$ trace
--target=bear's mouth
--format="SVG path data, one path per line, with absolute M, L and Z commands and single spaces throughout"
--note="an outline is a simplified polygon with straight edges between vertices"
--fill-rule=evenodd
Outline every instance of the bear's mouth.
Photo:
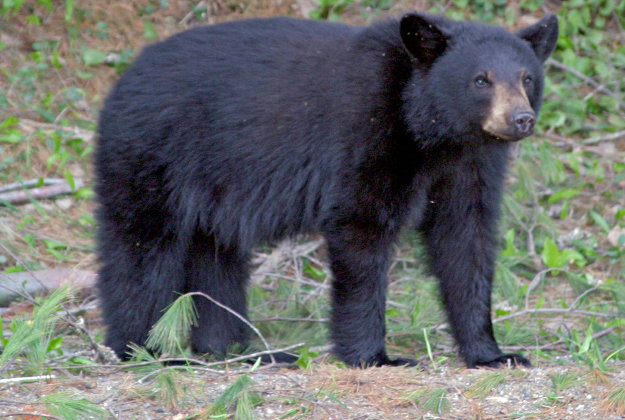
M 483 130 L 486 137 L 491 141 L 502 143 L 511 143 L 518 142 L 528 137 L 534 132 L 521 135 L 517 135 L 506 133 L 495 133 Z

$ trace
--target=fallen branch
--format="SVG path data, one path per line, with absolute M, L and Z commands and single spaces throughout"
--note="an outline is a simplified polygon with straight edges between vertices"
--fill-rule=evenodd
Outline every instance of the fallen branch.
M 221 361 L 210 362 L 206 364 L 206 367 L 210 367 L 219 365 L 230 364 L 238 362 L 256 358 L 265 355 L 271 355 L 288 351 L 302 346 L 306 343 L 302 342 L 300 343 L 294 344 L 283 348 L 277 349 L 266 350 L 244 355 L 239 356 Z M 272 358 L 272 364 L 278 364 Z
M 270 322 L 279 321 L 300 322 L 313 322 L 326 323 L 331 320 L 328 318 L 303 318 L 281 317 L 272 317 L 270 318 L 258 318 L 249 320 L 252 322 Z
M 78 368 L 85 369 L 127 369 L 146 366 L 161 363 L 186 363 L 183 365 L 176 365 L 168 366 L 165 368 L 184 369 L 191 367 L 196 368 L 201 368 L 205 370 L 210 371 L 212 367 L 231 364 L 256 358 L 261 356 L 286 352 L 305 345 L 306 343 L 302 342 L 278 349 L 266 350 L 217 361 L 209 362 L 194 358 L 176 357 L 169 357 L 146 361 L 130 363 L 125 362 L 120 364 L 116 363 L 77 365 L 64 365 L 64 369 Z M 321 346 L 317 347 L 313 347 L 309 350 L 319 352 L 328 351 L 331 346 Z M 280 363 L 265 364 L 268 367 L 280 365 Z M 225 373 L 221 371 L 214 371 L 218 373 Z
M 583 144 L 588 145 L 596 144 L 598 143 L 619 140 L 625 138 L 625 130 L 601 136 L 594 137 L 583 140 L 582 141 Z
M 53 270 L 31 271 L 23 273 L 0 274 L 1 283 L 0 288 L 22 297 L 35 305 L 40 305 L 31 295 L 37 291 L 45 291 L 59 286 L 61 282 L 68 281 L 73 282 L 73 285 L 79 287 L 92 287 L 95 283 L 95 273 L 88 271 L 61 269 L 51 269 Z M 98 360 L 109 362 L 116 359 L 114 352 L 107 347 L 97 342 L 86 328 L 81 320 L 77 319 L 72 312 L 65 310 L 65 315 L 61 315 L 60 318 L 88 340 L 92 348 L 96 353 Z M 7 247 L 0 243 L 0 247 L 8 251 L 22 266 L 27 267 L 18 257 L 13 255 Z M 52 278 L 53 283 L 49 284 Z
M 18 191 L 14 191 L 16 183 L 0 188 L 0 190 L 5 190 L 9 192 L 0 193 L 0 203 L 19 204 L 28 202 L 32 199 L 52 198 L 60 195 L 71 194 L 76 190 L 81 188 L 84 186 L 82 179 L 75 179 L 75 188 L 72 188 L 67 181 L 57 182 L 39 187 L 31 188 L 27 184 L 33 181 L 28 181 L 20 186 L 25 189 Z M 33 185 L 38 185 L 38 181 Z
M 31 382 L 36 382 L 55 379 L 57 377 L 54 375 L 43 375 L 39 376 L 20 377 L 0 379 L 0 384 L 26 383 Z
M 23 267 L 26 269 L 27 273 L 45 289 L 46 287 L 38 278 L 33 275 L 33 271 L 28 268 L 24 261 L 9 248 L 0 241 L 0 248 L 1 248 L 16 261 Z M 20 293 L 25 299 L 35 304 L 34 298 L 30 294 L 26 293 L 24 294 Z M 8 274 L 1 274 L 5 276 Z
M 206 7 L 207 11 L 206 12 L 208 15 L 209 11 L 205 1 L 201 0 L 195 7 L 193 7 L 191 11 L 186 14 L 183 18 L 178 24 L 180 26 L 186 26 L 191 19 L 192 19 L 195 14 L 195 11 L 201 8 L 202 8 Z
M 596 88 L 597 90 L 614 98 L 619 104 L 621 108 L 625 109 L 625 102 L 622 101 L 618 95 L 584 74 L 575 69 L 568 66 L 562 63 L 551 58 L 549 58 L 546 63 L 566 72 L 570 73 Z
M 559 143 L 555 144 L 551 143 L 559 147 L 570 147 L 571 149 L 580 148 L 582 151 L 590 153 L 612 161 L 625 164 L 625 159 L 620 159 L 613 154 L 609 154 L 597 147 L 589 147 L 588 145 L 584 144 L 584 140 L 580 141 L 571 139 L 561 136 L 553 134 L 547 133 L 540 134 L 544 137 L 558 141 Z M 604 138 L 602 137 L 598 138 L 592 138 L 586 140 L 594 141 L 596 139 L 600 140 Z M 625 137 L 625 133 L 621 134 Z
M 531 291 L 537 287 L 544 279 L 544 276 L 548 273 L 555 270 L 562 271 L 562 269 L 552 268 L 548 268 L 537 273 L 528 286 L 525 297 L 525 306 L 523 310 L 504 316 L 492 320 L 493 323 L 502 322 L 517 317 L 530 314 L 538 314 L 542 313 L 555 314 L 568 314 L 594 316 L 606 318 L 612 318 L 625 317 L 625 314 L 613 313 L 613 314 L 577 309 L 575 308 L 581 301 L 583 297 L 599 289 L 598 287 L 594 287 L 587 290 L 576 298 L 569 308 L 540 308 L 530 309 L 529 306 L 530 305 L 529 298 Z
M 39 130 L 54 131 L 61 131 L 70 133 L 75 135 L 76 138 L 80 138 L 86 142 L 92 142 L 95 136 L 95 131 L 89 130 L 74 126 L 65 126 L 53 123 L 46 123 L 24 118 L 21 118 L 18 124 L 20 128 L 31 131 Z
M 524 310 L 518 312 L 494 319 L 493 318 L 493 323 L 500 322 L 513 318 L 529 314 L 549 313 L 554 314 L 568 314 L 581 315 L 594 316 L 606 318 L 620 318 L 625 317 L 625 314 L 615 313 L 603 313 L 599 312 L 575 309 L 546 308 L 536 308 L 538 309 Z
M 96 274 L 90 271 L 67 269 L 51 269 L 28 272 L 14 273 L 6 274 L 0 273 L 0 304 L 3 304 L 19 296 L 26 297 L 42 292 L 50 290 L 57 289 L 61 284 L 68 283 L 81 288 L 88 287 L 92 287 L 95 283 Z
M 196 359 L 172 358 L 159 359 L 154 361 L 140 363 L 122 366 L 125 368 L 128 367 L 133 367 L 156 363 L 169 362 L 187 362 L 199 365 L 201 369 L 215 371 L 208 368 L 215 366 L 231 364 L 256 358 L 260 357 L 264 355 L 268 355 L 272 358 L 272 363 L 266 366 L 281 365 L 275 362 L 273 355 L 279 353 L 286 352 L 295 348 L 303 346 L 306 343 L 299 343 L 278 349 L 262 351 L 236 357 L 220 361 L 210 362 L 203 362 Z M 189 365 L 176 365 L 165 367 L 152 372 L 139 379 L 138 382 L 142 383 L 151 377 L 165 370 L 172 369 L 188 369 Z
M 255 334 L 259 337 L 265 346 L 269 353 L 272 363 L 275 363 L 275 359 L 268 343 L 260 331 L 243 316 L 237 312 L 225 305 L 216 300 L 207 294 L 200 292 L 194 292 L 186 294 L 189 296 L 199 296 L 203 297 L 207 299 L 214 304 L 230 313 L 236 317 L 253 330 Z
M 7 418 L 11 417 L 24 418 L 47 419 L 58 420 L 64 420 L 63 418 L 55 416 L 49 414 L 33 412 L 16 412 L 14 413 L 6 413 L 0 414 L 0 417 L 4 417 Z
M 63 178 L 45 178 L 43 179 L 33 179 L 22 182 L 18 182 L 6 185 L 0 187 L 0 193 L 2 193 L 18 189 L 21 189 L 25 187 L 30 188 L 37 186 L 42 186 L 55 185 L 62 184 L 66 182 Z

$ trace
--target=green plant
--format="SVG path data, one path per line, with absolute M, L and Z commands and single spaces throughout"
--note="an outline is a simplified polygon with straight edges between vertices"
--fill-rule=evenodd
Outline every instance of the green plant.
M 188 349 L 191 327 L 197 324 L 197 314 L 193 300 L 193 296 L 187 295 L 182 295 L 175 300 L 167 309 L 150 331 L 146 344 L 147 347 L 156 351 L 160 354 L 166 354 L 173 356 L 181 354 L 185 354 Z
M 317 356 L 318 356 L 318 352 L 311 352 L 308 347 L 303 347 L 298 351 L 299 357 L 295 363 L 297 365 L 301 368 L 305 370 L 310 369 L 312 363 L 312 359 Z
M 15 318 L 8 327 L 12 333 L 10 337 L 1 339 L 2 349 L 0 356 L 0 372 L 6 368 L 8 362 L 14 360 L 19 356 L 23 356 L 23 371 L 29 374 L 40 374 L 46 371 L 45 363 L 49 355 L 55 353 L 62 353 L 61 346 L 64 340 L 63 336 L 54 336 L 56 326 L 59 320 L 58 314 L 62 309 L 64 304 L 72 300 L 72 290 L 68 287 L 61 287 L 44 298 L 38 298 L 35 303 L 32 318 Z
M 258 393 L 253 391 L 255 383 L 248 374 L 244 374 L 237 379 L 233 384 L 229 386 L 211 406 L 211 407 L 202 414 L 202 416 L 209 416 L 213 418 L 227 415 L 229 410 L 234 409 L 234 418 L 238 420 L 245 420 L 253 418 L 252 410 L 254 406 L 263 402 L 263 398 Z M 250 373 L 260 365 L 260 360 L 259 358 Z
M 498 386 L 505 383 L 508 373 L 505 369 L 497 372 L 489 372 L 485 373 L 474 383 L 469 387 L 467 391 L 467 395 L 473 398 L 483 399 Z
M 27 0 L 3 0 L 0 6 L 0 16 L 15 16 L 21 11 Z M 37 0 L 34 6 L 34 13 L 29 16 L 28 23 L 40 24 L 40 20 L 36 14 L 41 6 L 48 13 L 52 11 L 54 6 L 52 0 Z M 75 0 L 65 0 L 64 3 L 65 11 L 64 15 L 66 24 L 72 23 L 75 5 Z M 28 3 L 34 3 L 33 1 Z
M 622 133 L 625 127 L 625 39 L 620 28 L 625 27 L 625 2 L 609 0 L 551 2 L 528 0 L 515 2 L 457 0 L 426 3 L 428 11 L 516 27 L 524 20 L 541 17 L 546 10 L 558 11 L 561 33 L 555 53 L 546 66 L 546 92 L 535 136 L 522 142 L 508 176 L 493 294 L 496 338 L 503 344 L 526 346 L 538 366 L 560 365 L 562 370 L 551 375 L 549 400 L 568 402 L 566 388 L 578 388 L 599 397 L 584 403 L 589 408 L 601 400 L 604 409 L 617 416 L 625 414 L 625 388 L 617 383 L 593 387 L 590 375 L 574 374 L 579 371 L 606 376 L 625 361 L 625 237 L 620 229 L 625 228 L 625 165 Z M 0 0 L 0 87 L 0 185 L 56 177 L 75 185 L 79 176 L 88 183 L 63 201 L 71 201 L 71 209 L 59 211 L 53 201 L 32 196 L 26 205 L 10 204 L 0 198 L 0 272 L 16 273 L 34 269 L 80 266 L 91 270 L 94 221 L 89 166 L 98 111 L 108 88 L 110 68 L 121 74 L 135 56 L 135 47 L 170 31 L 171 23 L 162 19 L 167 0 L 128 3 L 128 18 L 135 18 L 135 43 L 119 44 L 132 36 L 118 30 L 118 19 L 108 4 L 104 15 L 92 3 L 61 0 Z M 288 258 L 281 258 L 269 275 L 256 277 L 249 290 L 250 316 L 265 337 L 276 347 L 305 341 L 298 364 L 305 369 L 318 369 L 312 349 L 327 342 L 329 276 L 324 252 L 296 253 L 311 238 L 300 238 L 288 247 Z M 456 358 L 437 288 L 437 281 L 426 272 L 418 236 L 409 231 L 398 244 L 390 279 L 387 312 L 388 349 L 394 354 L 427 356 L 436 369 L 446 369 Z M 10 319 L 4 312 L 4 334 L 0 341 L 0 375 L 17 379 L 24 375 L 55 374 L 66 387 L 120 375 L 85 356 L 72 356 L 72 345 L 89 348 L 89 343 L 69 334 L 57 315 L 62 306 Z M 131 403 L 147 396 L 162 418 L 169 406 L 196 417 L 194 395 L 198 378 L 189 372 L 199 366 L 167 366 L 145 349 L 136 349 L 134 361 L 142 366 L 124 367 L 125 374 L 147 379 L 124 390 L 123 400 Z M 411 4 L 384 0 L 329 0 L 317 3 L 316 17 L 331 20 L 352 19 L 359 11 L 365 20 L 401 12 Z M 114 416 L 82 409 L 104 386 L 87 391 L 48 395 L 48 405 L 33 393 L 27 402 L 59 418 L 104 418 Z M 344 413 L 351 394 L 338 395 L 321 386 L 315 393 L 266 399 L 290 404 L 283 417 L 298 418 L 325 415 L 321 405 L 337 401 Z M 425 381 L 410 399 L 422 410 L 443 417 L 449 414 L 450 391 Z M 188 356 L 188 338 L 164 334 L 155 341 L 169 343 L 161 350 Z M 233 418 L 240 401 L 239 417 L 252 407 L 248 394 L 220 410 L 215 418 Z M 229 18 L 222 13 L 240 14 L 251 1 L 224 1 L 215 18 Z M 188 5 L 192 18 L 204 22 L 213 11 L 211 1 Z M 547 404 L 546 412 L 538 404 L 529 417 L 553 417 L 553 406 Z M 100 343 L 103 332 L 86 318 L 86 326 Z M 259 394 L 263 381 L 243 388 L 251 394 Z M 177 332 L 183 332 L 191 322 L 171 322 Z M 256 256 L 275 254 L 268 247 L 255 250 Z M 476 411 L 457 415 L 463 417 L 484 415 Z M 168 12 L 166 19 L 183 17 Z M 231 364 L 229 374 L 239 367 Z
M 608 370 L 607 362 L 612 359 L 617 357 L 625 351 L 625 345 L 609 352 L 607 356 L 603 355 L 606 351 L 595 337 L 595 331 L 602 327 L 592 322 L 583 335 L 577 330 L 571 331 L 571 336 L 568 340 L 571 353 L 574 359 L 586 365 L 592 369 L 598 369 L 602 371 Z
M 549 378 L 551 379 L 553 387 L 555 393 L 570 388 L 574 386 L 580 382 L 580 378 L 578 373 L 574 372 L 569 372 L 565 371 L 563 372 L 553 373 L 549 374 Z
M 550 268 L 562 268 L 573 262 L 580 266 L 585 266 L 586 261 L 579 251 L 572 249 L 565 249 L 560 251 L 555 243 L 551 239 L 547 237 L 544 242 L 543 249 L 541 256 L 544 264 Z M 556 270 L 553 274 L 557 274 Z
M 350 4 L 354 2 L 354 0 L 318 0 L 318 8 L 310 12 L 310 18 L 321 20 L 340 20 L 340 14 L 345 7 Z
M 432 389 L 427 387 L 421 387 L 410 393 L 405 396 L 407 401 L 417 403 L 423 410 L 440 415 L 446 414 L 450 407 L 450 403 L 447 397 L 447 389 L 443 388 L 436 388 Z
M 144 369 L 143 372 L 150 370 L 149 379 L 141 379 L 141 384 L 134 388 L 133 392 L 142 397 L 150 398 L 160 402 L 166 407 L 170 409 L 175 409 L 181 406 L 190 391 L 187 386 L 179 369 L 176 369 L 163 367 L 161 363 L 156 362 L 145 366 L 149 366 L 149 368 Z M 141 354 L 141 360 L 147 360 Z M 189 367 L 188 371 L 193 372 Z M 134 371 L 139 373 L 139 370 Z
M 94 418 L 103 419 L 112 417 L 108 412 L 89 401 L 85 398 L 81 398 L 81 394 L 76 394 L 65 392 L 46 395 L 38 401 L 45 406 L 50 413 L 66 420 L 79 420 L 87 418 Z

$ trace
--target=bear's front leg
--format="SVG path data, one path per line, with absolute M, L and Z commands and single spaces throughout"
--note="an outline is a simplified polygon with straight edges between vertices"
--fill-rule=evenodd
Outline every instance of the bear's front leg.
M 491 318 L 491 293 L 496 253 L 497 222 L 507 162 L 506 147 L 492 145 L 484 150 L 479 155 L 458 164 L 433 185 L 429 197 L 428 207 L 419 229 L 423 233 L 429 256 L 431 270 L 439 279 L 443 302 L 460 352 L 469 367 L 483 366 L 494 367 L 507 364 L 530 366 L 530 362 L 524 357 L 517 354 L 504 354 L 495 341 Z
M 417 361 L 409 359 L 390 360 L 387 356 L 385 348 L 385 307 L 387 280 L 392 241 L 373 227 L 343 226 L 326 235 L 334 278 L 332 297 L 331 334 L 335 354 L 348 365 L 361 367 L 387 365 L 416 365 Z

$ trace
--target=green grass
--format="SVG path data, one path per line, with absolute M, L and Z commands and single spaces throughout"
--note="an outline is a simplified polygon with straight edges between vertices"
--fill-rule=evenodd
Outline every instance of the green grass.
M 12 334 L 8 338 L 0 339 L 2 351 L 0 355 L 0 373 L 10 372 L 16 369 L 18 373 L 26 375 L 40 375 L 49 370 L 45 365 L 49 355 L 59 353 L 64 336 L 59 335 L 55 336 L 55 330 L 60 320 L 58 313 L 72 297 L 71 289 L 63 287 L 56 290 L 44 299 L 33 300 L 34 306 L 32 317 L 28 319 L 15 317 L 8 327 Z M 10 363 L 17 359 L 22 362 L 15 365 Z M 0 327 L 4 326 L 0 317 Z
M 474 383 L 469 387 L 467 393 L 470 397 L 475 398 L 482 399 L 495 390 L 495 388 L 502 384 L 504 384 L 509 373 L 509 372 L 505 370 L 501 370 L 496 372 L 489 372 L 484 374 Z
M 89 418 L 103 419 L 112 417 L 108 412 L 89 401 L 79 394 L 61 393 L 56 393 L 44 396 L 37 402 L 44 406 L 52 414 L 60 418 L 67 420 L 79 420 Z
M 546 65 L 546 92 L 536 136 L 523 142 L 509 174 L 501 226 L 501 253 L 497 264 L 493 297 L 496 339 L 508 350 L 527 352 L 536 366 L 559 364 L 608 373 L 625 360 L 625 59 L 625 2 L 572 0 L 563 3 L 559 13 L 561 33 L 555 53 Z M 39 199 L 30 188 L 28 204 L 0 205 L 0 273 L 58 267 L 95 267 L 92 250 L 94 227 L 91 165 L 97 113 L 110 82 L 128 65 L 140 45 L 171 31 L 170 20 L 179 22 L 191 11 L 193 24 L 200 23 L 208 9 L 176 11 L 172 1 L 151 1 L 128 12 L 134 23 L 127 43 L 118 41 L 129 25 L 101 13 L 94 1 L 4 1 L 0 7 L 0 31 L 8 35 L 0 45 L 0 185 L 52 179 L 65 181 L 71 188 L 68 207 L 60 207 L 59 200 Z M 279 258 L 271 275 L 257 276 L 249 291 L 250 317 L 273 348 L 305 342 L 299 366 L 310 370 L 316 364 L 312 356 L 326 352 L 328 307 L 328 271 L 323 250 L 306 248 L 310 238 L 299 238 L 292 243 L 299 252 Z M 397 249 L 397 259 L 392 270 L 387 316 L 389 352 L 418 358 L 438 370 L 459 364 L 440 303 L 436 281 L 425 272 L 419 238 L 407 231 Z M 89 372 L 94 356 L 70 357 L 74 347 L 90 346 L 84 335 L 60 319 L 58 312 L 75 298 L 64 288 L 35 303 L 32 312 L 20 317 L 3 315 L 0 363 L 0 377 Z M 430 10 L 456 18 L 477 19 L 514 28 L 528 15 L 540 16 L 546 2 L 535 0 L 512 2 L 452 0 L 443 11 L 440 2 L 432 2 Z M 193 312 L 183 301 L 155 326 L 151 344 L 159 354 L 188 354 L 188 326 L 193 322 Z M 398 14 L 397 3 L 367 0 L 323 0 L 312 13 L 317 19 L 360 19 L 365 22 L 390 11 Z M 210 409 L 246 418 L 258 399 L 250 377 L 232 382 L 232 388 Z M 153 392 L 146 394 L 172 407 L 185 404 L 174 375 L 181 374 L 144 355 L 143 362 L 155 364 L 150 371 L 164 368 L 145 385 Z M 440 414 L 447 411 L 446 389 L 433 387 L 408 398 L 423 409 Z M 489 374 L 470 391 L 478 398 L 506 379 L 506 371 Z M 578 385 L 571 373 L 552 376 L 554 399 L 564 388 Z M 623 389 L 616 387 L 603 403 L 612 410 L 623 410 Z M 245 1 L 217 13 L 244 13 L 253 2 Z M 66 406 L 64 413 L 48 403 L 51 414 L 71 418 L 73 410 L 90 409 Z M 21 24 L 38 37 L 18 39 Z M 259 249 L 258 261 L 268 261 L 272 249 Z M 259 338 L 252 345 L 254 350 L 265 350 Z M 91 333 L 101 340 L 99 326 Z M 63 411 L 63 398 L 57 398 L 57 405 Z
M 416 390 L 407 395 L 406 400 L 417 403 L 424 410 L 428 412 L 437 414 L 438 415 L 444 415 L 449 409 L 450 404 L 447 395 L 448 391 L 444 388 L 436 388 L 432 389 L 425 387 Z

